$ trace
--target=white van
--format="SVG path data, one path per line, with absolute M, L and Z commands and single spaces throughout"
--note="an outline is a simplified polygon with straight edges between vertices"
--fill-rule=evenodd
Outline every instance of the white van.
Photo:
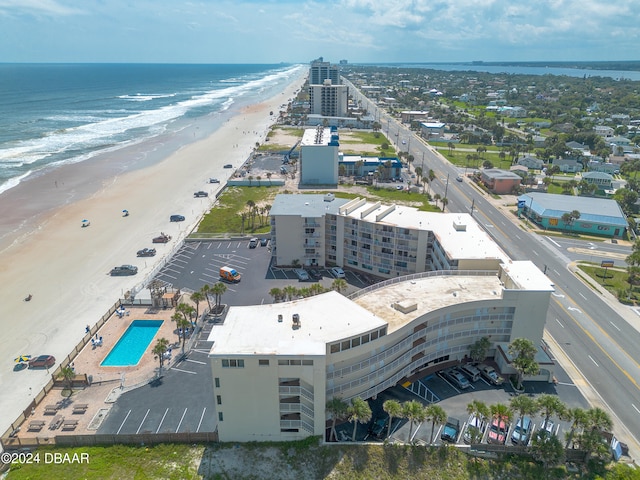
M 479 380 L 481 377 L 481 373 L 479 369 L 473 365 L 471 364 L 466 364 L 462 366 L 461 365 L 460 370 L 468 377 L 471 382 L 475 382 Z

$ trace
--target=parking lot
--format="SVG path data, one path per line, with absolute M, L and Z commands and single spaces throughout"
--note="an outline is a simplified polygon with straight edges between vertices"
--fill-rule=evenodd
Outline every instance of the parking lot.
M 200 290 L 204 284 L 212 285 L 220 280 L 219 272 L 221 267 L 226 266 L 232 267 L 242 275 L 240 283 L 226 283 L 228 291 L 224 294 L 223 303 L 231 305 L 251 305 L 274 302 L 269 292 L 273 288 L 282 288 L 291 285 L 301 288 L 310 285 L 314 280 L 300 281 L 293 268 L 280 268 L 272 266 L 270 245 L 249 248 L 249 238 L 244 239 L 226 240 L 187 241 L 171 260 L 159 273 L 156 278 L 175 287 L 190 291 Z M 376 280 L 355 272 L 346 270 L 345 279 L 348 285 L 345 293 L 348 294 L 371 284 Z M 328 269 L 318 268 L 321 278 L 317 281 L 326 288 L 330 288 L 334 278 Z
M 462 437 L 469 418 L 467 410 L 468 404 L 475 400 L 483 402 L 488 406 L 500 403 L 508 406 L 516 394 L 507 381 L 502 386 L 493 386 L 482 378 L 472 383 L 470 387 L 464 390 L 459 389 L 449 380 L 438 373 L 434 373 L 415 381 L 412 385 L 414 392 L 402 386 L 392 387 L 369 401 L 372 412 L 371 422 L 357 425 L 356 441 L 382 441 L 388 438 L 386 427 L 380 437 L 372 435 L 371 430 L 377 419 L 388 420 L 388 415 L 383 409 L 383 405 L 386 400 L 392 399 L 403 403 L 410 400 L 416 400 L 426 406 L 430 403 L 425 398 L 433 400 L 444 409 L 448 416 L 458 420 L 460 427 L 456 444 L 464 444 Z M 555 373 L 558 380 L 557 385 L 540 382 L 525 382 L 525 395 L 535 398 L 544 393 L 556 395 L 569 407 L 591 408 L 567 375 L 556 365 Z M 415 423 L 409 438 L 410 422 L 406 419 L 394 419 L 388 441 L 407 442 L 411 441 L 421 444 L 429 444 L 431 435 L 431 422 Z M 354 424 L 345 422 L 336 427 L 338 440 L 351 441 Z M 559 438 L 563 439 L 565 434 L 570 428 L 569 424 L 556 418 L 551 418 L 555 423 Z M 438 445 L 444 443 L 441 439 L 443 425 L 436 425 L 434 431 L 434 444 Z M 517 412 L 511 420 L 506 444 L 511 445 L 511 433 L 518 420 Z M 543 418 L 539 415 L 532 417 L 534 429 L 538 429 Z M 486 444 L 486 431 L 482 442 Z

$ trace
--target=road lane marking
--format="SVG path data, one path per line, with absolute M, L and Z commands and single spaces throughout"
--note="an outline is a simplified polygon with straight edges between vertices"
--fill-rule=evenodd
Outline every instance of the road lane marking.
M 565 328 L 563 324 L 560 322 L 558 318 L 556 318 L 557 323 L 563 328 Z
M 148 409 L 139 426 L 136 432 L 136 434 L 139 434 L 140 430 L 150 411 L 150 409 Z
M 539 256 L 539 254 L 534 250 L 532 250 L 532 254 L 533 253 L 537 256 Z
M 610 324 L 619 331 L 621 331 L 619 327 L 611 321 L 609 321 Z
M 554 240 L 547 236 L 546 238 L 545 236 L 545 238 L 556 246 L 556 247 L 561 248 L 561 245 L 554 241 Z
M 598 367 L 599 367 L 598 363 L 590 356 L 592 355 L 588 355 L 588 356 L 594 364 Z
M 179 429 L 187 412 L 188 408 L 185 408 L 182 416 L 176 429 L 175 433 L 178 433 L 179 431 Z
M 186 359 L 185 362 L 190 362 L 199 364 L 204 365 L 207 363 L 205 362 L 190 359 Z
M 172 370 L 181 372 L 185 373 L 194 374 L 194 375 L 198 373 L 196 372 L 181 369 L 174 367 L 173 367 Z
M 169 408 L 168 407 L 165 411 L 165 412 L 155 433 L 159 433 L 160 429 L 165 418 L 168 412 Z
M 634 409 L 639 413 L 640 413 L 640 410 L 633 404 L 631 404 Z
M 131 412 L 131 410 L 129 410 L 116 433 L 116 434 L 120 434 L 120 432 L 128 418 Z
M 587 298 L 580 292 L 577 293 L 584 299 L 587 300 Z
M 560 275 L 558 271 L 555 269 L 553 269 L 553 270 L 556 274 L 557 275 L 559 276 Z

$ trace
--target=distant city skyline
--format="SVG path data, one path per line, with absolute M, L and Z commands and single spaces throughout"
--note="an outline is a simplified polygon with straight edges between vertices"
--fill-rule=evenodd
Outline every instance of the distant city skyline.
M 543 0 L 536 2 L 521 0 L 338 0 L 326 2 L 287 0 L 202 0 L 198 2 L 180 2 L 173 0 L 136 1 L 58 0 L 0 0 L 0 30 L 4 33 L 0 46 L 0 62 L 139 62 L 162 63 L 304 63 L 321 56 L 335 64 L 344 58 L 351 63 L 510 61 L 595 61 L 639 59 L 640 25 L 637 21 L 638 0 L 619 0 L 614 3 L 597 0 Z

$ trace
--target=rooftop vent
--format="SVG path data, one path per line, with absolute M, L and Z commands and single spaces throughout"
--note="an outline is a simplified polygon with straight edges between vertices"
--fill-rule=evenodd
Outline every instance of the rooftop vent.
M 332 193 L 326 193 L 324 196 L 324 201 L 327 202 L 331 202 L 335 199 L 335 195 Z
M 281 323 L 283 322 L 283 316 L 282 314 L 278 314 L 278 322 Z
M 404 300 L 402 301 L 396 302 L 392 304 L 392 308 L 405 314 L 412 312 L 417 310 L 417 303 L 412 300 Z
M 299 314 L 295 313 L 297 314 L 293 314 L 292 319 L 292 328 L 295 330 L 299 329 L 301 327 Z

